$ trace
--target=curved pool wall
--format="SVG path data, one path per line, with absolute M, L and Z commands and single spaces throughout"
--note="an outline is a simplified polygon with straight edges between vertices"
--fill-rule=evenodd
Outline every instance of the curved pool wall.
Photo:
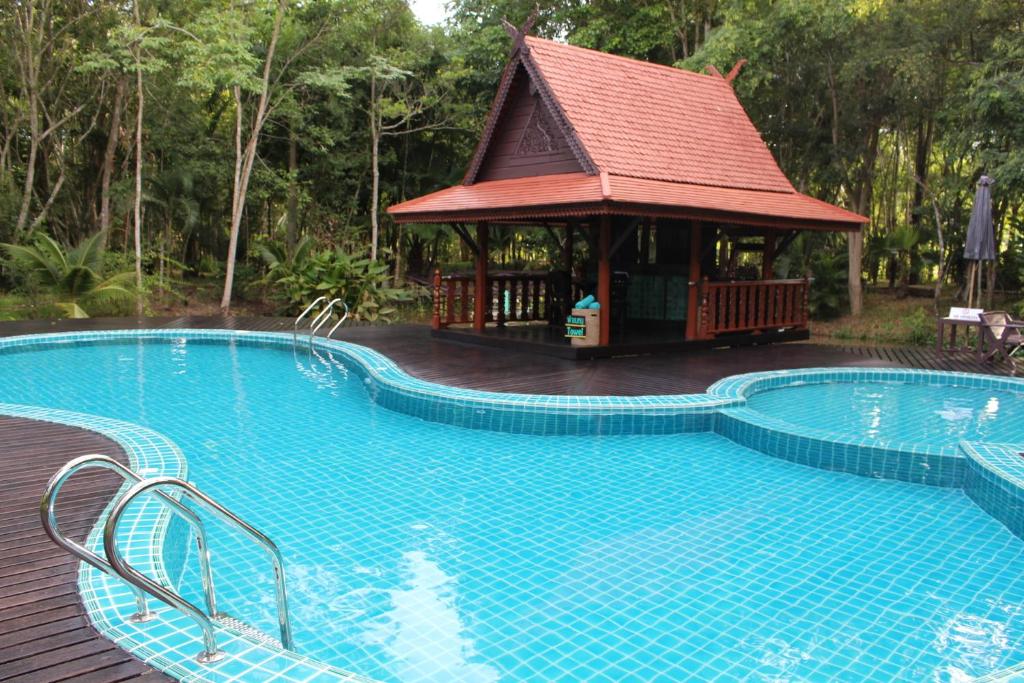
M 410 377 L 387 357 L 362 346 L 317 338 L 312 343 L 318 351 L 343 354 L 349 368 L 364 380 L 371 398 L 384 407 L 428 420 L 464 427 L 532 434 L 660 434 L 709 430 L 773 456 L 823 469 L 938 486 L 962 488 L 977 505 L 1024 539 L 1024 445 L 963 442 L 951 448 L 874 439 L 853 439 L 787 422 L 746 407 L 747 399 L 759 391 L 815 382 L 893 382 L 964 386 L 1024 392 L 1024 381 L 960 373 L 882 369 L 816 369 L 754 373 L 727 378 L 710 387 L 705 394 L 635 397 L 551 396 L 495 393 L 453 388 Z M 162 604 L 153 604 L 161 619 L 135 625 L 125 618 L 135 609 L 132 595 L 123 584 L 82 563 L 78 586 L 91 621 L 102 634 L 155 668 L 183 681 L 364 681 L 369 680 L 217 625 L 218 643 L 230 656 L 213 665 L 199 665 L 194 658 L 199 646 L 198 632 L 190 618 Z M 159 433 L 127 422 L 55 409 L 0 403 L 0 414 L 49 421 L 93 430 L 117 442 L 127 452 L 132 468 L 144 476 L 187 476 L 187 463 L 179 448 Z M 167 585 L 174 585 L 188 554 L 189 540 L 164 507 L 150 499 L 131 505 L 119 528 L 118 540 L 128 562 Z M 188 339 L 190 343 L 232 343 L 261 346 L 293 345 L 289 334 L 185 329 L 181 330 L 141 330 L 35 335 L 0 339 L 0 354 L 41 349 L 60 344 L 114 343 L 132 340 Z M 113 506 L 110 502 L 86 541 L 91 550 L 102 549 L 102 526 Z M 1023 664 L 975 680 L 1005 680 L 1024 672 Z

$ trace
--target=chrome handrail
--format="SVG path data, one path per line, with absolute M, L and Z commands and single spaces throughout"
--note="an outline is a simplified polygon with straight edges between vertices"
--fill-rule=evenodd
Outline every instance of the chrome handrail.
M 349 308 L 346 302 L 342 301 L 345 311 L 343 316 L 339 320 L 329 331 L 326 336 L 329 340 L 334 333 L 345 321 L 349 316 Z
M 137 612 L 130 617 L 131 621 L 139 623 L 151 620 L 155 615 L 149 610 L 143 590 L 120 575 L 108 561 L 61 533 L 56 514 L 56 502 L 60 491 L 68 479 L 77 472 L 90 468 L 106 469 L 120 475 L 124 480 L 137 483 L 143 481 L 139 475 L 110 457 L 98 454 L 89 454 L 71 460 L 53 475 L 45 488 L 40 507 L 41 522 L 45 532 L 53 542 L 81 560 L 111 576 L 125 580 L 135 596 Z M 159 491 L 159 498 L 195 529 L 201 568 L 201 575 L 206 605 L 212 615 L 217 613 L 210 557 L 205 529 L 197 515 L 171 496 Z
M 153 581 L 129 565 L 122 556 L 116 542 L 116 527 L 123 513 L 134 498 L 152 489 L 165 486 L 179 488 L 183 494 L 209 511 L 223 521 L 232 524 L 258 542 L 270 555 L 274 571 L 281 642 L 284 648 L 294 650 L 288 610 L 283 558 L 278 548 L 269 538 L 185 481 L 172 477 L 156 477 L 138 482 L 118 499 L 106 521 L 103 535 L 105 552 L 114 570 L 126 580 L 131 580 L 165 602 L 192 617 L 203 631 L 204 650 L 197 659 L 204 663 L 218 660 L 223 654 L 217 650 L 215 634 L 211 620 L 197 607 L 187 600 Z
M 293 341 L 297 336 L 298 325 L 318 303 L 327 299 L 327 296 L 320 296 L 305 308 L 300 315 L 295 320 L 293 324 Z
M 311 325 L 310 340 L 310 345 L 312 348 L 312 342 L 318 331 L 330 318 L 333 311 L 333 307 L 342 300 L 339 298 L 335 298 L 330 301 L 321 313 L 313 322 Z

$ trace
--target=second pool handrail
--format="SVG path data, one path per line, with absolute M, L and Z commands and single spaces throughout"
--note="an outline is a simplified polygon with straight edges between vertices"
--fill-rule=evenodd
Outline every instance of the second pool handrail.
M 175 592 L 163 587 L 128 564 L 116 544 L 117 525 L 128 506 L 135 498 L 153 489 L 160 495 L 160 487 L 172 487 L 180 490 L 182 494 L 208 511 L 219 519 L 240 530 L 261 545 L 270 555 L 274 571 L 279 626 L 282 646 L 289 650 L 294 650 L 294 646 L 289 617 L 283 558 L 277 546 L 264 534 L 184 480 L 173 477 L 152 477 L 138 482 L 118 498 L 105 523 L 103 534 L 104 550 L 111 565 L 119 576 L 141 588 L 192 618 L 203 631 L 204 650 L 197 659 L 202 662 L 216 661 L 223 654 L 218 650 L 212 621 L 202 610 Z

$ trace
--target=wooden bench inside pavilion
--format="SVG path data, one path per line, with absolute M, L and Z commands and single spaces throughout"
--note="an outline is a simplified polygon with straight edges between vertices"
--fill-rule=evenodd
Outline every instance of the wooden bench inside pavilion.
M 723 78 L 717 71 L 699 74 L 541 39 L 513 29 L 514 45 L 480 141 L 462 183 L 388 208 L 395 222 L 450 224 L 476 257 L 473 274 L 433 274 L 434 335 L 467 342 L 503 346 L 574 358 L 636 354 L 683 348 L 767 343 L 808 338 L 808 279 L 775 272 L 776 261 L 800 231 L 858 231 L 868 219 L 798 192 L 784 175 L 737 98 L 731 85 L 740 65 Z M 545 230 L 561 247 L 548 273 L 496 272 L 488 261 L 489 243 L 497 230 Z M 596 346 L 573 346 L 566 337 L 566 322 L 575 301 L 592 294 L 598 303 L 599 332 Z

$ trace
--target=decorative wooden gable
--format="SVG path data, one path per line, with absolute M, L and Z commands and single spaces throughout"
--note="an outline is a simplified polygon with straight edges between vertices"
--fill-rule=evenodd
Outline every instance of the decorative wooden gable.
M 577 172 L 584 171 L 570 143 L 556 119 L 557 113 L 553 112 L 523 64 L 518 63 L 506 94 L 485 145 L 473 182 Z

